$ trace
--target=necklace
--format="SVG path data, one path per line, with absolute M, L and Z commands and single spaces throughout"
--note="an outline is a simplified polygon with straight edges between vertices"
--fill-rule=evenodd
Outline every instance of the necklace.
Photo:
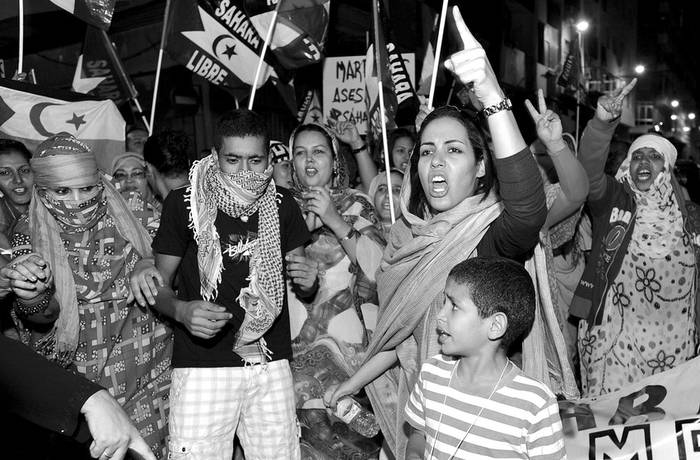
M 453 459 L 458 452 L 461 445 L 466 439 L 475 423 L 480 417 L 486 406 L 482 405 L 479 410 L 476 416 L 455 448 L 454 452 L 448 458 L 448 460 Z M 509 364 L 511 363 L 509 359 L 507 359 L 506 363 L 498 379 L 492 389 L 487 399 L 487 403 L 490 401 L 497 390 L 505 374 Z M 439 431 L 442 423 L 444 413 L 441 412 L 435 434 L 427 459 L 432 459 L 433 451 L 439 435 Z M 450 374 L 450 377 L 448 381 L 448 389 L 451 388 L 451 383 L 459 363 L 456 363 Z M 447 391 L 443 397 L 443 407 L 445 406 L 447 397 Z

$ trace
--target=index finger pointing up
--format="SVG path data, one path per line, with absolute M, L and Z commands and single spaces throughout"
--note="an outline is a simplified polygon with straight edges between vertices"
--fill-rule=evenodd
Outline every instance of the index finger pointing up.
M 620 100 L 627 96 L 632 90 L 635 86 L 637 82 L 637 78 L 634 78 L 631 82 L 626 85 L 621 91 L 618 97 Z
M 468 49 L 481 48 L 481 46 L 469 30 L 464 21 L 458 6 L 454 5 L 453 8 L 453 14 L 457 29 L 459 33 L 464 49 Z

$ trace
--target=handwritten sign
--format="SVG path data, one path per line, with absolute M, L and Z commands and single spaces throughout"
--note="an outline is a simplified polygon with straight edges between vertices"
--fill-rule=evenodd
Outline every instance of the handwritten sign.
M 365 99 L 365 55 L 359 56 L 327 57 L 324 62 L 323 73 L 323 115 L 325 120 L 330 122 L 337 121 L 351 121 L 356 125 L 360 134 L 366 134 L 368 127 L 367 109 Z M 404 53 L 402 56 L 412 84 L 415 84 L 415 58 L 414 53 Z

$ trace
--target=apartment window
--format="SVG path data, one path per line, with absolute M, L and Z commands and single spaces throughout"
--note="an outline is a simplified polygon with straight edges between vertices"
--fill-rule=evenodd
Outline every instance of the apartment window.
M 653 102 L 647 101 L 637 102 L 636 111 L 636 126 L 649 126 L 653 125 L 654 120 L 653 118 L 654 106 Z

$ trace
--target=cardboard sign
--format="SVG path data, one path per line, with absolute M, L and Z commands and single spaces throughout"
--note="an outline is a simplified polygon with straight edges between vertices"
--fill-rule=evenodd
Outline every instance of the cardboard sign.
M 323 111 L 324 121 L 331 124 L 337 121 L 352 121 L 356 126 L 360 134 L 366 134 L 368 127 L 368 119 L 365 98 L 365 55 L 360 56 L 328 57 L 324 60 L 323 75 Z M 415 53 L 403 53 L 402 56 L 411 80 L 411 83 L 415 85 Z

